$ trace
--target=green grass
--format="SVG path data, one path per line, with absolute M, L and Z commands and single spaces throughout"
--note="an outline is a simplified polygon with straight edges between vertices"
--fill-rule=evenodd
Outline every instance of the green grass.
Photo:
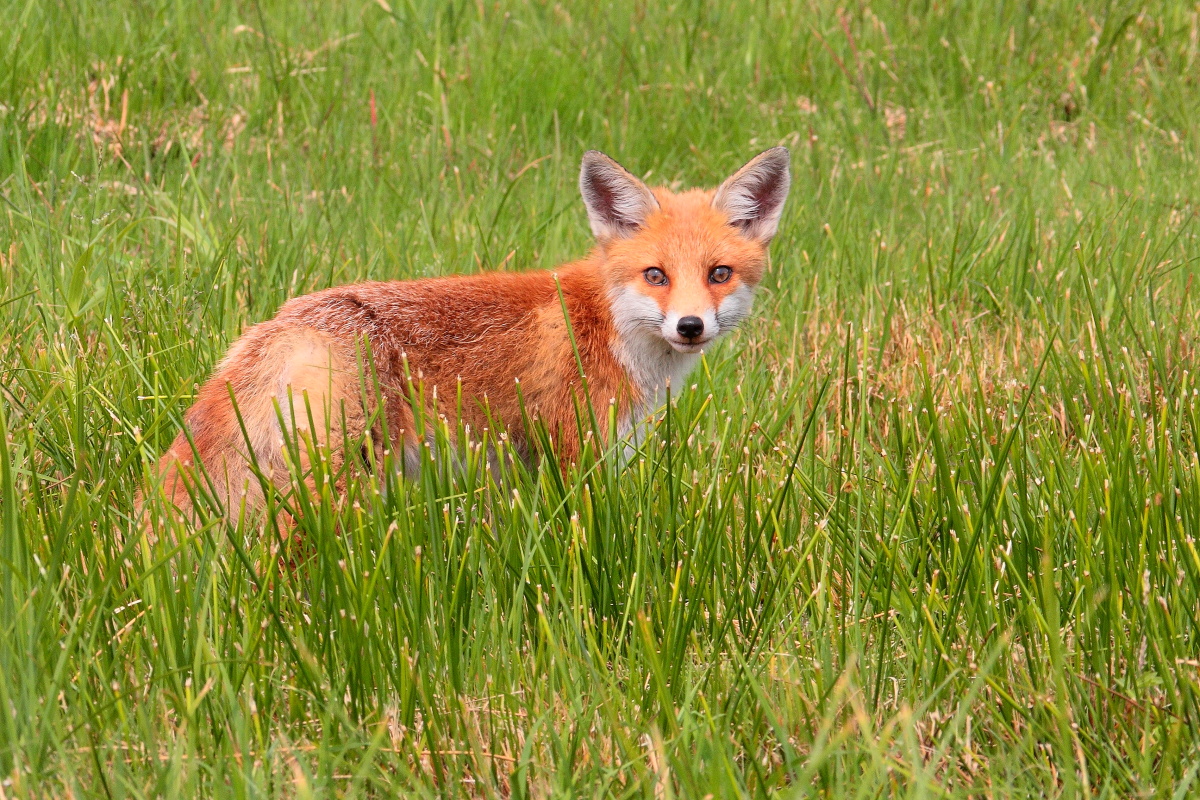
M 62 3 L 2 0 L 0 61 L 0 797 L 619 796 L 1189 797 L 1200 794 L 1200 378 L 1195 357 L 1200 19 L 1185 3 L 872 3 L 660 3 L 424 2 Z M 584 254 L 590 241 L 575 183 L 581 152 L 599 147 L 654 183 L 712 186 L 761 148 L 790 145 L 796 179 L 754 319 L 714 352 L 670 407 L 642 456 L 622 471 L 605 460 L 564 483 L 553 469 L 510 475 L 500 487 L 483 471 L 428 464 L 419 481 L 312 496 L 299 552 L 273 527 L 234 530 L 214 520 L 171 544 L 145 542 L 130 523 L 134 494 L 176 431 L 189 397 L 240 331 L 297 294 L 353 280 L 548 266 Z

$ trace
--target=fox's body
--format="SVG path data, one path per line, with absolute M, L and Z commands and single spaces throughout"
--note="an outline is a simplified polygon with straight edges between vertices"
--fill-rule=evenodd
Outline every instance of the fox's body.
M 581 185 L 598 245 L 588 258 L 553 270 L 355 284 L 329 289 L 289 301 L 272 320 L 251 327 L 232 347 L 185 416 L 189 434 L 181 433 L 159 464 L 165 493 L 177 508 L 189 507 L 189 484 L 196 482 L 198 456 L 207 485 L 230 511 L 262 503 L 261 489 L 248 464 L 252 458 L 264 475 L 281 486 L 289 480 L 283 451 L 286 431 L 315 437 L 337 461 L 342 443 L 370 433 L 377 447 L 411 463 L 430 429 L 417 430 L 417 417 L 453 416 L 476 432 L 499 423 L 519 454 L 529 453 L 525 416 L 545 424 L 564 467 L 575 459 L 581 445 L 579 431 L 590 429 L 590 403 L 604 440 L 627 432 L 654 410 L 666 385 L 679 386 L 707 344 L 746 317 L 788 187 L 787 152 L 778 147 L 755 159 L 715 192 L 650 190 L 608 158 L 594 152 L 585 157 Z M 609 410 L 614 404 L 618 430 L 608 430 Z M 414 414 L 412 401 L 424 397 L 423 414 Z

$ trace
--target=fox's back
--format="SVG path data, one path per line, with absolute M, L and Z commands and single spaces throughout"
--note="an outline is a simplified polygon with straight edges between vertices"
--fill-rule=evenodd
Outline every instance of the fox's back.
M 536 308 L 552 300 L 555 290 L 551 274 L 542 272 L 447 277 L 406 281 L 366 282 L 330 288 L 286 302 L 274 320 L 280 324 L 310 327 L 339 336 L 366 336 L 377 355 L 406 353 L 411 362 L 424 361 L 426 356 L 438 356 L 421 367 L 427 371 L 472 357 L 480 350 L 491 350 L 521 336 L 523 323 Z
M 343 342 L 357 342 L 362 360 L 361 343 L 369 343 L 371 364 L 385 392 L 407 398 L 409 377 L 418 383 L 428 398 L 436 391 L 441 402 L 461 391 L 476 406 L 486 398 L 490 411 L 510 423 L 518 411 L 517 385 L 528 386 L 526 401 L 540 406 L 539 389 L 551 375 L 559 390 L 577 382 L 579 369 L 565 321 L 569 317 L 583 364 L 596 382 L 609 383 L 612 397 L 622 393 L 616 363 L 611 351 L 611 321 L 600 285 L 586 265 L 575 265 L 553 272 L 498 273 L 402 281 L 360 283 L 328 289 L 288 301 L 268 326 L 280 329 L 302 327 L 317 330 Z M 467 408 L 468 416 L 476 417 L 475 409 Z

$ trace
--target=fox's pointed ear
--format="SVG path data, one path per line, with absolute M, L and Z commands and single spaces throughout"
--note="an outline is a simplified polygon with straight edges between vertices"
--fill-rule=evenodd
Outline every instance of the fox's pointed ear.
M 790 190 L 790 154 L 787 148 L 781 146 L 769 149 L 747 163 L 717 189 L 712 202 L 713 207 L 723 211 L 728 215 L 729 223 L 741 229 L 746 236 L 767 243 L 776 234 L 784 203 Z
M 593 150 L 584 154 L 579 183 L 593 233 L 600 242 L 631 236 L 659 206 L 654 196 L 644 183 L 603 153 Z

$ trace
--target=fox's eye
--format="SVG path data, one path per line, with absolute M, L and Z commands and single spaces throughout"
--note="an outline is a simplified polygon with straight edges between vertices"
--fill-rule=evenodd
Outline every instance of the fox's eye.
M 729 280 L 732 275 L 733 271 L 730 267 L 721 265 L 714 268 L 710 273 L 709 280 L 713 283 L 723 283 Z
M 668 280 L 664 271 L 656 267 L 652 267 L 644 270 L 644 276 L 647 282 L 656 286 L 662 286 L 667 284 Z

